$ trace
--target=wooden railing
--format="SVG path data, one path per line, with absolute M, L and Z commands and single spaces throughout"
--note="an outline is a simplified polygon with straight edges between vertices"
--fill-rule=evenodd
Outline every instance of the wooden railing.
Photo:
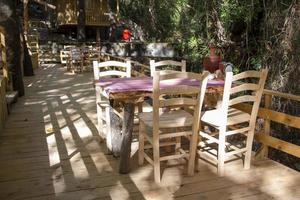
M 4 77 L 2 76 L 0 76 L 0 129 L 1 131 L 4 127 L 5 122 L 7 118 L 8 113 L 7 109 L 6 96 L 6 82 Z
M 274 137 L 270 136 L 271 130 L 271 121 L 277 123 L 283 124 L 287 126 L 295 128 L 300 129 L 300 117 L 291 115 L 284 113 L 272 110 L 271 106 L 273 97 L 278 97 L 283 98 L 294 101 L 300 103 L 300 96 L 289 94 L 279 92 L 270 90 L 264 90 L 264 107 L 259 108 L 258 117 L 264 119 L 263 130 L 255 134 L 255 139 L 263 144 L 257 152 L 256 157 L 268 157 L 268 147 L 271 147 L 297 157 L 300 158 L 300 146 Z M 242 110 L 251 113 L 252 105 L 243 104 L 236 107 Z
M 85 17 L 86 23 L 85 21 L 86 25 L 103 26 L 109 26 L 110 24 L 108 17 L 109 16 L 107 16 L 100 12 L 90 11 L 86 10 Z
M 39 29 L 46 29 L 48 28 L 45 22 L 44 21 L 36 20 L 32 20 L 32 18 L 29 22 L 29 28 L 33 30 L 34 29 L 38 30 Z
M 26 35 L 27 42 L 27 46 L 29 51 L 29 55 L 30 54 L 34 70 L 35 69 L 39 67 L 39 39 L 38 35 L 32 34 L 28 35 Z

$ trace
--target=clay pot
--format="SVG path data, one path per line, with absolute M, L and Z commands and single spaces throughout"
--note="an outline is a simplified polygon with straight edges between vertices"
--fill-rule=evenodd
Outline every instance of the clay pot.
M 210 53 L 209 57 L 205 57 L 203 61 L 203 63 L 204 69 L 212 73 L 214 73 L 218 68 L 219 70 L 219 64 L 222 60 L 220 56 L 216 55 L 215 50 L 216 52 L 216 48 L 214 47 L 210 47 Z

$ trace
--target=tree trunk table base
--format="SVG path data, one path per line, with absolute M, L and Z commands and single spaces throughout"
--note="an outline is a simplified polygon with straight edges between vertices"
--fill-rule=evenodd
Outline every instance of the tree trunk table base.
M 125 174 L 129 173 L 130 169 L 130 161 L 131 149 L 132 135 L 134 123 L 134 112 L 135 104 L 130 102 L 125 102 L 124 107 L 124 116 L 122 130 L 122 139 L 120 156 L 119 171 L 119 173 L 124 174 Z

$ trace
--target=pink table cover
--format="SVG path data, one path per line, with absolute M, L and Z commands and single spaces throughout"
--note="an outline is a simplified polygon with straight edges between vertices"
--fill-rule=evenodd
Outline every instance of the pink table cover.
M 106 94 L 115 93 L 120 93 L 141 91 L 142 92 L 152 92 L 153 88 L 152 77 L 132 77 L 130 78 L 106 78 L 96 81 L 95 84 L 102 87 Z M 199 85 L 199 81 L 190 79 L 170 79 L 172 80 L 168 80 L 162 81 L 160 82 L 160 86 L 161 88 L 165 88 L 177 85 L 184 85 L 197 86 Z M 207 87 L 220 87 L 224 86 L 224 80 L 213 79 L 208 81 Z

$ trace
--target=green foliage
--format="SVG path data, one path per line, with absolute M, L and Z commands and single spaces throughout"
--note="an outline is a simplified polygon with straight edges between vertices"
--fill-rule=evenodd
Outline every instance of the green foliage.
M 233 71 L 235 74 L 245 70 L 252 69 L 269 68 L 267 87 L 272 89 L 290 93 L 299 94 L 300 58 L 300 5 L 299 0 L 278 0 L 274 1 L 258 0 L 209 0 L 147 0 L 126 0 L 127 4 L 120 5 L 123 10 L 122 17 L 126 17 L 139 24 L 147 37 L 146 40 L 151 41 L 169 42 L 176 45 L 188 62 L 188 66 L 194 71 L 200 71 L 203 58 L 209 53 L 208 46 L 211 44 L 218 46 L 222 54 L 223 60 L 233 63 Z M 283 101 L 278 101 L 274 100 L 272 106 L 279 110 L 289 111 L 294 115 L 299 115 L 299 106 L 289 105 Z M 299 170 L 299 166 L 291 166 Z M 287 131 L 281 131 L 276 127 L 279 133 Z M 299 137 L 299 130 L 297 134 Z M 283 157 L 290 159 L 286 156 Z
M 221 49 L 224 60 L 233 63 L 235 67 L 240 71 L 246 69 L 260 69 L 264 63 L 265 44 L 261 41 L 267 36 L 269 40 L 276 40 L 275 36 L 283 25 L 280 15 L 274 15 L 271 9 L 267 9 L 266 6 L 278 8 L 283 7 L 287 7 L 294 1 L 290 0 L 285 0 L 267 3 L 262 0 L 224 0 L 220 1 L 214 0 L 211 1 L 201 0 L 196 1 L 190 0 L 123 0 L 120 5 L 122 18 L 130 19 L 140 26 L 148 42 L 168 42 L 174 44 L 181 51 L 183 56 L 188 60 L 190 66 L 197 71 L 201 70 L 201 65 L 203 58 L 208 55 L 208 46 L 211 44 L 217 45 Z M 271 23 L 278 24 L 278 26 L 268 26 L 263 24 L 267 16 Z M 282 10 L 283 15 L 287 15 L 287 10 Z

